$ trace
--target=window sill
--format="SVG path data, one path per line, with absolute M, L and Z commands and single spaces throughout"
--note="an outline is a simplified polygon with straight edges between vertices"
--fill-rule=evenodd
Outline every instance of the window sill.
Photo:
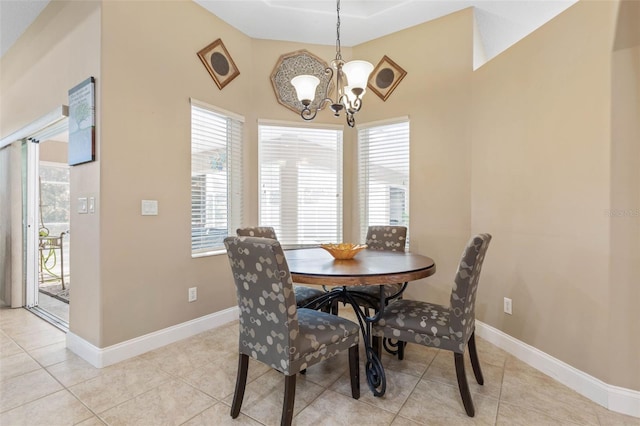
M 226 254 L 226 250 L 222 249 L 218 250 L 214 250 L 205 252 L 193 253 L 192 253 L 191 257 L 193 258 L 197 258 L 213 256 L 222 255 Z

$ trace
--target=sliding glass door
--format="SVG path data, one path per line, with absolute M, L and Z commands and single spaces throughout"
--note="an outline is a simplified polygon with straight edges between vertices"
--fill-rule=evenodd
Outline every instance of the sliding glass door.
M 24 306 L 53 324 L 64 330 L 68 329 L 70 292 L 70 193 L 69 168 L 67 164 L 68 144 L 68 129 L 67 118 L 63 119 L 33 134 L 23 142 L 23 195 L 23 223 L 25 295 L 25 302 Z

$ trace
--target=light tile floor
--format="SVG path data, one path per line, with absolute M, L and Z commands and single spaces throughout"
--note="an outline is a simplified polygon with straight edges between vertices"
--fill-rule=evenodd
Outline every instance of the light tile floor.
M 65 348 L 64 333 L 25 310 L 0 308 L 0 422 L 1 426 L 74 425 L 90 426 L 99 425 L 279 425 L 284 384 L 280 374 L 252 360 L 241 416 L 233 421 L 229 414 L 234 389 L 237 360 L 237 322 L 198 335 L 103 369 L 96 369 Z M 478 350 L 485 380 L 485 386 L 477 385 L 471 372 L 468 377 L 476 409 L 475 418 L 467 418 L 459 396 L 451 353 L 413 345 L 408 346 L 404 362 L 385 355 L 383 361 L 388 379 L 386 396 L 379 398 L 372 397 L 361 372 L 361 399 L 350 398 L 347 354 L 309 368 L 307 374 L 298 376 L 294 425 L 462 425 L 466 424 L 497 425 L 640 425 L 640 420 L 608 411 L 485 341 L 478 339 Z

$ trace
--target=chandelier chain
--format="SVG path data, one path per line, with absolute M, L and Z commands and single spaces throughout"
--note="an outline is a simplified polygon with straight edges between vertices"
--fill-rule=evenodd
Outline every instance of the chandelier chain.
M 337 0 L 337 19 L 336 30 L 337 34 L 336 43 L 336 60 L 342 60 L 341 53 L 340 32 L 340 0 Z

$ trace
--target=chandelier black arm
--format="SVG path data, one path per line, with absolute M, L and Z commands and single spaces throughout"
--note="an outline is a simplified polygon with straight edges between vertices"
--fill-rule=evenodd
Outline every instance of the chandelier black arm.
M 361 109 L 363 102 L 362 98 L 361 96 L 357 96 L 355 100 L 352 102 L 349 101 L 349 97 L 345 94 L 343 94 L 340 98 L 338 102 L 341 103 L 346 106 L 346 110 L 352 113 L 353 114 L 357 113 Z
M 333 100 L 328 96 L 329 92 L 329 87 L 333 78 L 334 72 L 330 66 L 324 69 L 324 74 L 328 76 L 327 83 L 325 87 L 325 93 L 327 96 L 318 103 L 318 107 L 313 111 L 309 108 L 310 100 L 308 104 L 303 104 L 303 108 L 300 115 L 303 119 L 308 121 L 313 120 L 316 116 L 319 110 L 323 109 L 327 104 L 334 104 Z
M 348 125 L 348 126 L 353 128 L 355 125 L 355 118 L 353 114 L 349 112 L 347 112 L 346 117 L 346 121 Z
M 353 102 L 354 112 L 356 112 L 360 111 L 363 102 L 361 97 L 357 97 L 355 101 Z
M 308 121 L 313 120 L 316 116 L 319 110 L 321 110 L 328 103 L 333 103 L 333 101 L 329 98 L 324 98 L 321 102 L 320 100 L 318 107 L 312 112 L 308 105 L 303 104 L 304 108 L 301 110 L 301 114 L 300 114 L 303 119 Z
M 309 121 L 314 119 L 317 115 L 318 109 L 317 109 L 312 112 L 309 107 L 310 106 L 304 106 L 304 108 L 302 109 L 300 114 L 302 119 Z
M 329 85 L 333 77 L 334 72 L 332 67 L 326 67 L 324 71 L 325 75 L 329 76 L 328 77 L 326 88 L 326 92 L 328 96 L 328 91 Z

